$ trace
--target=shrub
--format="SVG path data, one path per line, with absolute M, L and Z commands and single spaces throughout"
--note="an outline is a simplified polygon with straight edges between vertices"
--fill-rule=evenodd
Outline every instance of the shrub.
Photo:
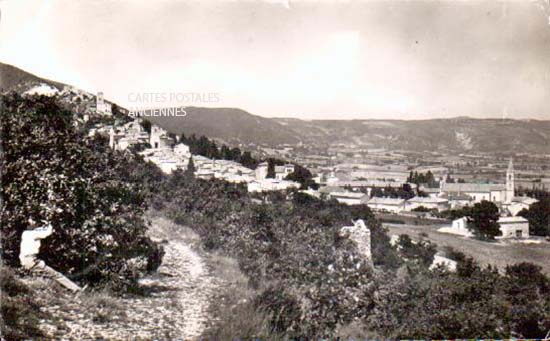
M 43 241 L 39 257 L 51 266 L 76 280 L 93 284 L 109 283 L 113 288 L 134 284 L 139 276 L 158 267 L 162 251 L 144 235 L 147 228 L 142 216 L 146 207 L 145 192 L 140 189 L 139 180 L 131 173 L 136 164 L 131 155 L 112 152 L 101 138 L 88 138 L 75 126 L 72 113 L 61 109 L 53 98 L 41 97 L 22 98 L 13 94 L 2 97 L 2 131 L 4 156 L 2 160 L 2 194 L 5 201 L 2 214 L 2 258 L 10 265 L 17 265 L 21 234 L 27 226 L 27 218 L 51 223 L 55 232 Z

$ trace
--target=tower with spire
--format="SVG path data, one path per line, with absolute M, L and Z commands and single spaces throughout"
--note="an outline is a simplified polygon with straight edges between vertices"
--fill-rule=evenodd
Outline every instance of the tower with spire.
M 514 184 L 514 175 L 513 160 L 511 157 L 509 163 L 508 168 L 506 174 L 506 198 L 505 202 L 507 203 L 511 203 L 512 199 L 515 195 Z

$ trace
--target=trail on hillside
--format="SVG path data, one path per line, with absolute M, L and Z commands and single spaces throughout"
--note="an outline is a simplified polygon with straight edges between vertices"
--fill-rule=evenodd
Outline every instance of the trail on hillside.
M 85 293 L 77 296 L 63 291 L 53 292 L 48 286 L 53 284 L 44 279 L 41 286 L 34 281 L 28 282 L 38 291 L 42 291 L 41 296 L 44 309 L 60 320 L 56 324 L 51 321 L 42 321 L 42 326 L 49 336 L 67 338 L 144 339 L 163 338 L 194 339 L 199 337 L 209 321 L 208 311 L 209 304 L 220 286 L 219 281 L 212 276 L 203 258 L 189 245 L 198 238 L 189 234 L 189 230 L 179 231 L 177 226 L 162 218 L 155 218 L 149 235 L 158 241 L 162 240 L 165 252 L 162 264 L 154 275 L 144 278 L 140 282 L 149 293 L 146 297 L 120 298 L 92 293 Z M 54 296 L 57 302 L 51 305 Z

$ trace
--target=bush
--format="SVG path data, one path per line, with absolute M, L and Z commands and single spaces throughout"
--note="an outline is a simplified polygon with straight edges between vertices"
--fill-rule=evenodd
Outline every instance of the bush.
M 381 268 L 396 268 L 400 263 L 396 250 L 391 247 L 386 232 L 375 219 L 369 208 L 365 205 L 349 206 L 333 201 L 318 200 L 295 193 L 291 201 L 279 193 L 266 193 L 264 199 L 268 204 L 254 204 L 245 187 L 216 180 L 208 181 L 186 177 L 180 172 L 176 172 L 157 186 L 162 189 L 154 200 L 164 202 L 165 214 L 178 223 L 190 226 L 200 235 L 205 246 L 210 249 L 221 249 L 237 259 L 241 270 L 249 279 L 249 284 L 260 292 L 256 300 L 256 308 L 270 318 L 270 327 L 273 332 L 295 336 L 325 336 L 354 317 L 365 313 L 371 301 L 369 287 L 372 280 L 372 272 L 361 262 L 362 256 L 358 254 L 354 243 L 348 239 L 339 237 L 340 228 L 359 218 L 365 219 L 371 231 L 373 262 Z
M 134 284 L 138 277 L 159 266 L 162 250 L 145 236 L 147 228 L 142 216 L 146 207 L 145 194 L 140 185 L 141 179 L 135 177 L 131 170 L 137 166 L 131 155 L 112 152 L 103 138 L 85 138 L 85 133 L 75 126 L 72 113 L 61 109 L 55 100 L 44 96 L 25 98 L 13 94 L 2 97 L 2 131 L 4 156 L 2 160 L 2 193 L 4 200 L 2 219 L 2 256 L 8 265 L 17 265 L 21 234 L 26 229 L 29 216 L 38 222 L 50 222 L 55 232 L 43 241 L 39 257 L 52 267 L 75 280 L 95 285 L 108 283 L 112 288 L 123 288 Z

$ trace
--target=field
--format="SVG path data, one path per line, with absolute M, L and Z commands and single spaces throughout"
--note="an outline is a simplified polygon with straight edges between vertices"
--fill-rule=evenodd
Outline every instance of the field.
M 543 241 L 539 244 L 532 244 L 518 243 L 509 241 L 505 242 L 485 242 L 445 233 L 438 232 L 437 230 L 440 226 L 393 224 L 384 224 L 389 230 L 390 234 L 407 234 L 412 238 L 417 240 L 420 233 L 426 233 L 429 240 L 437 244 L 439 250 L 443 250 L 444 246 L 449 246 L 470 256 L 477 260 L 480 264 L 485 265 L 491 264 L 496 266 L 502 270 L 507 265 L 523 262 L 530 262 L 541 266 L 544 273 L 550 276 L 550 243 Z

